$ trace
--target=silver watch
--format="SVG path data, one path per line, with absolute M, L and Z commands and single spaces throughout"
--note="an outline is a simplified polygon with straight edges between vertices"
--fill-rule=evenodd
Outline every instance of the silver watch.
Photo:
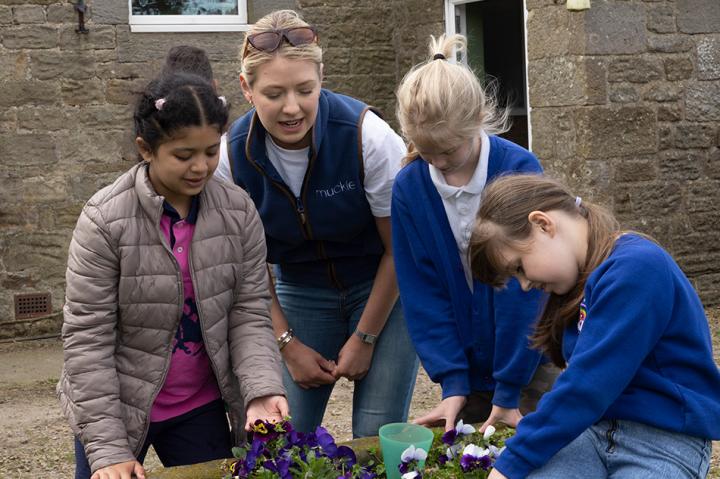
M 366 333 L 363 332 L 358 329 L 354 330 L 354 334 L 360 338 L 363 343 L 370 344 L 374 344 L 377 340 L 378 336 Z

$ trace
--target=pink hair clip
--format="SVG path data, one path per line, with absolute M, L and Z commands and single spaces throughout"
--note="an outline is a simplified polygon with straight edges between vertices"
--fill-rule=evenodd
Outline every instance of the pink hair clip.
M 223 106 L 227 107 L 227 101 L 225 96 L 218 96 L 218 99 L 222 102 Z
M 156 109 L 159 111 L 161 111 L 166 101 L 164 98 L 159 98 L 161 99 L 157 99 L 154 104 Z

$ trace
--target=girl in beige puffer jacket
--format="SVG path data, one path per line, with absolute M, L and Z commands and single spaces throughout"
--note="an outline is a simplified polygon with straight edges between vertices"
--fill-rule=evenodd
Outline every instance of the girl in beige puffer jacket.
M 63 329 L 64 367 L 58 387 L 58 398 L 76 436 L 76 478 L 106 479 L 144 477 L 142 461 L 151 444 L 166 467 L 231 456 L 232 439 L 225 409 L 229 410 L 236 436 L 258 419 L 277 420 L 289 414 L 280 370 L 280 357 L 269 317 L 269 296 L 263 226 L 251 201 L 242 189 L 213 178 L 218 159 L 220 137 L 229 117 L 226 103 L 209 83 L 197 76 L 176 74 L 150 83 L 139 102 L 134 116 L 137 146 L 143 161 L 94 195 L 83 208 L 70 244 Z

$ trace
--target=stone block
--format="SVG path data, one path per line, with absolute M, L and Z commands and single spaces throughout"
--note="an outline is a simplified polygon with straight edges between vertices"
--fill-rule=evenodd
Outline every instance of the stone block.
M 613 162 L 613 167 L 614 171 L 613 178 L 615 182 L 622 183 L 642 182 L 656 180 L 658 176 L 658 171 L 657 160 L 653 157 L 642 157 L 638 158 L 620 158 Z
M 676 81 L 689 79 L 692 75 L 693 71 L 693 63 L 689 58 L 683 57 L 673 57 L 664 59 L 664 69 L 667 80 Z
M 663 68 L 661 59 L 653 57 L 635 57 L 633 58 L 617 58 L 611 61 L 608 68 L 608 81 L 615 82 L 646 83 L 662 78 Z
M 705 123 L 694 123 L 690 124 L 681 124 L 676 126 L 675 143 L 675 147 L 680 149 L 707 148 L 712 147 L 715 141 L 716 129 L 716 125 Z
M 72 4 L 66 3 L 54 4 L 48 6 L 46 16 L 48 23 L 78 23 L 78 15 Z
M 708 177 L 715 179 L 720 179 L 720 148 L 712 148 L 708 154 L 707 158 L 707 162 L 705 166 L 705 172 Z
M 678 183 L 656 181 L 639 184 L 635 183 L 615 185 L 614 198 L 614 210 L 619 215 L 626 215 L 637 218 L 657 218 L 673 214 L 683 214 L 684 208 L 682 191 Z
M 248 23 L 255 23 L 258 19 L 271 12 L 276 10 L 287 9 L 293 9 L 297 8 L 297 2 L 294 0 L 250 0 L 247 2 L 248 16 Z
M 680 31 L 686 33 L 720 33 L 720 3 L 716 0 L 676 0 L 677 16 L 677 24 Z
M 79 110 L 65 106 L 46 106 L 44 107 L 23 107 L 19 108 L 17 113 L 18 125 L 22 130 L 36 131 L 39 133 L 53 131 L 73 129 L 77 127 L 78 123 L 76 120 Z
M 56 148 L 54 139 L 51 135 L 45 134 L 4 134 L 0 136 L 0 163 L 4 168 L 11 167 L 41 166 L 48 167 L 57 162 Z
M 23 81 L 8 81 L 4 82 L 0 91 L 0 107 L 18 106 L 23 105 L 51 104 L 60 102 L 60 92 L 59 85 L 54 82 L 28 80 Z
M 578 137 L 578 154 L 587 158 L 595 158 L 613 156 L 635 155 L 645 153 L 652 153 L 658 150 L 657 125 L 654 111 L 647 107 L 599 107 L 582 109 L 577 112 L 576 126 Z
M 693 276 L 718 272 L 718 268 L 717 265 L 720 264 L 720 254 L 716 253 L 713 254 L 701 253 L 676 258 L 678 264 L 686 275 Z
M 126 80 L 119 79 L 115 80 L 109 80 L 106 84 L 106 100 L 110 103 L 125 105 L 131 105 L 135 104 L 138 94 L 142 92 L 144 87 L 145 87 L 146 81 L 141 79 L 131 80 Z
M 674 83 L 666 82 L 656 82 L 646 86 L 642 96 L 643 100 L 653 102 L 674 102 L 680 100 L 683 95 L 683 90 L 682 86 Z
M 720 120 L 720 82 L 713 82 L 706 81 L 689 84 L 686 90 L 685 100 L 686 104 L 686 117 L 698 121 L 716 121 Z
M 362 75 L 367 74 L 395 74 L 395 54 L 393 48 L 376 48 L 366 49 L 356 48 L 350 50 L 350 73 Z M 334 69 L 339 65 L 333 64 L 332 67 Z
M 698 79 L 705 80 L 713 80 L 720 79 L 720 35 L 713 35 L 704 37 L 697 40 L 697 45 L 696 50 L 698 70 Z
M 646 18 L 645 5 L 623 1 L 609 0 L 597 0 L 593 2 L 592 8 L 585 13 L 586 54 L 634 54 L 644 52 L 646 47 Z
M 714 180 L 704 180 L 690 183 L 687 191 L 688 205 L 688 211 L 693 212 L 714 212 L 718 210 L 716 201 L 717 193 L 720 189 L 720 181 Z
M 12 13 L 12 9 L 8 6 L 4 6 L 0 5 L 0 25 L 8 25 L 13 23 Z
M 537 60 L 530 63 L 529 67 L 530 93 L 531 103 L 536 107 L 555 106 L 602 104 L 607 100 L 606 66 L 602 61 L 595 58 L 561 57 Z
M 665 104 L 663 105 L 659 105 L 658 108 L 657 118 L 659 122 L 675 122 L 680 121 L 683 117 L 683 111 L 681 106 L 677 104 Z
M 528 50 L 528 59 L 532 61 L 541 58 L 562 56 L 574 53 L 574 41 L 580 34 L 580 23 L 573 14 L 562 8 L 543 8 L 535 10 L 529 12 L 527 24 Z
M 112 79 L 124 79 L 129 80 L 143 78 L 148 74 L 148 65 L 145 63 L 120 63 L 116 61 L 110 61 L 103 63 L 98 63 L 96 69 L 96 75 L 100 78 L 105 80 Z M 218 74 L 216 65 L 213 65 L 213 73 L 217 80 Z M 152 73 L 156 73 L 154 69 Z
M 5 51 L 0 56 L 0 81 L 20 81 L 25 79 L 28 66 L 28 55 L 24 52 L 11 52 Z
M 39 80 L 61 79 L 66 78 L 78 80 L 84 80 L 89 79 L 95 76 L 95 63 L 93 55 L 86 52 L 52 51 L 38 51 L 30 54 L 31 72 L 32 77 Z
M 6 109 L 0 110 L 0 132 L 14 132 L 17 128 L 17 113 L 15 108 L 8 108 Z
M 116 49 L 116 35 L 114 26 L 104 25 L 96 25 L 94 24 L 88 25 L 90 32 L 86 34 L 80 34 L 75 31 L 78 25 L 64 25 L 60 26 L 60 47 L 64 50 L 78 51 L 91 50 L 112 49 Z
M 677 30 L 676 26 L 674 9 L 672 5 L 661 4 L 661 5 L 648 6 L 647 19 L 647 29 L 656 33 L 671 33 Z
M 40 24 L 45 22 L 45 12 L 43 7 L 39 5 L 20 5 L 13 8 L 13 13 L 14 23 L 19 24 Z
M 720 274 L 710 274 L 708 275 L 701 275 L 694 279 L 694 285 L 699 294 L 704 305 L 708 306 L 720 304 Z
M 690 51 L 693 46 L 692 40 L 685 35 L 669 35 L 649 35 L 647 41 L 647 47 L 650 52 L 667 53 L 677 53 Z
M 7 252 L 2 259 L 8 271 L 22 271 L 28 269 L 37 269 L 51 276 L 53 275 L 60 276 L 64 275 L 65 265 L 67 258 L 67 249 L 69 242 L 69 234 L 64 234 L 41 232 L 34 232 L 30 233 L 23 233 L 22 237 L 8 242 Z
M 58 46 L 58 29 L 54 26 L 45 24 L 43 25 L 28 25 L 4 27 L 2 33 L 2 42 L 4 47 L 12 50 L 50 48 L 54 48 Z
M 119 24 L 126 25 L 128 24 L 129 15 L 128 2 L 113 0 L 94 0 L 91 7 L 92 23 L 100 25 L 115 25 Z
M 612 103 L 633 103 L 639 101 L 640 97 L 639 93 L 636 88 L 636 87 L 631 84 L 625 83 L 611 83 L 609 86 L 609 98 Z
M 76 135 L 58 135 L 57 140 L 57 148 L 61 166 L 70 171 L 77 171 L 78 165 L 82 165 L 82 171 L 87 172 L 103 173 L 108 171 L 108 165 L 114 165 L 123 163 L 123 152 L 127 151 L 126 147 L 132 140 L 129 125 L 118 125 L 116 130 L 111 131 L 103 130 L 96 131 L 87 129 Z M 134 162 L 130 164 L 125 163 L 128 169 Z M 133 155 L 133 159 L 138 158 Z
M 220 61 L 227 62 L 237 62 L 242 35 L 236 32 L 220 33 L 216 32 L 200 33 L 131 33 L 128 27 L 119 24 L 116 28 L 117 34 L 117 60 L 122 63 L 129 62 L 154 62 L 159 66 L 170 48 L 178 44 L 195 45 L 204 49 L 213 63 Z
M 720 211 L 709 211 L 697 213 L 690 213 L 689 215 L 690 224 L 694 231 L 701 232 L 713 232 L 717 230 L 717 225 L 720 224 Z
M 104 101 L 104 93 L 103 84 L 100 80 L 96 79 L 77 80 L 66 78 L 61 83 L 61 92 L 64 103 L 70 105 L 83 105 L 93 103 L 99 103 Z
M 705 159 L 704 152 L 692 151 L 664 151 L 659 154 L 660 176 L 662 180 L 680 181 L 695 180 L 701 177 L 703 164 Z
M 125 128 L 130 129 L 133 123 L 133 117 L 134 105 L 124 105 L 104 104 L 102 105 L 87 105 L 82 107 L 81 114 L 78 119 L 81 126 L 88 129 L 105 130 L 117 130 Z
M 561 159 L 576 157 L 576 129 L 573 111 L 567 108 L 534 108 L 531 114 L 531 118 L 533 133 L 533 151 L 543 160 L 552 158 Z

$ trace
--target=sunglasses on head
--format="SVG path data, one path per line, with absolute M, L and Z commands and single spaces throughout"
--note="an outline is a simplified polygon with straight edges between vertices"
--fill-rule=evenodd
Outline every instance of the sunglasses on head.
M 298 27 L 261 32 L 250 35 L 247 38 L 249 44 L 256 49 L 268 53 L 273 52 L 279 48 L 282 43 L 283 39 L 293 46 L 298 46 L 305 45 L 317 42 L 318 38 L 316 30 L 310 26 Z

